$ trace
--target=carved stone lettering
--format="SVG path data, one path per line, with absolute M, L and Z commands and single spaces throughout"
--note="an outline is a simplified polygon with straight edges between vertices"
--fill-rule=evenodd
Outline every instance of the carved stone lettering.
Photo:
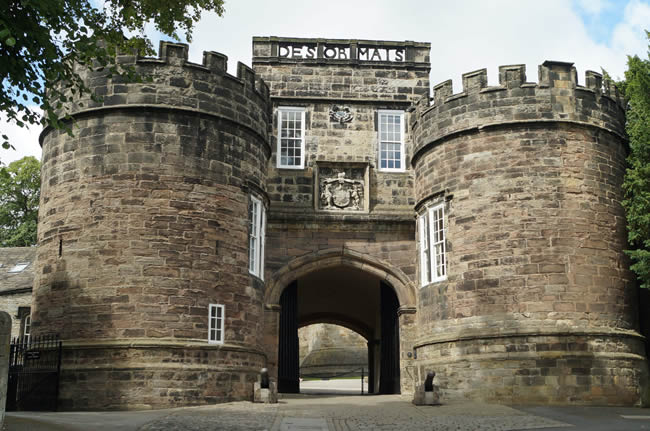
M 405 49 L 394 47 L 363 47 L 353 48 L 348 45 L 335 44 L 337 45 L 323 44 L 319 55 L 317 52 L 317 46 L 313 43 L 303 44 L 283 43 L 278 46 L 278 56 L 282 58 L 301 59 L 308 59 L 321 58 L 331 60 L 348 60 L 352 58 L 352 50 L 356 48 L 356 58 L 360 61 L 374 61 L 397 62 L 403 62 L 405 58 Z

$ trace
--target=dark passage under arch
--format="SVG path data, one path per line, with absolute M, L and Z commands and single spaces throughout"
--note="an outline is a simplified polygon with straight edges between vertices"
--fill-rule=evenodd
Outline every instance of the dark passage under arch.
M 380 279 L 361 270 L 341 267 L 335 270 L 317 271 L 292 282 L 284 289 L 280 297 L 280 308 L 278 342 L 278 391 L 284 393 L 300 393 L 298 328 L 306 323 L 327 323 L 336 320 L 341 323 L 342 319 L 349 319 L 349 327 L 365 327 L 364 336 L 368 341 L 368 388 L 370 393 L 395 394 L 400 392 L 399 336 L 398 299 L 392 286 Z

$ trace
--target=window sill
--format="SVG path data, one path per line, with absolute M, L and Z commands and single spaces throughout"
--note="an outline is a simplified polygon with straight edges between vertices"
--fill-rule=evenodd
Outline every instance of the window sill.
M 391 173 L 402 173 L 406 172 L 406 169 L 395 169 L 381 168 L 376 169 L 380 172 Z
M 447 280 L 447 276 L 443 278 L 435 279 L 425 284 L 421 284 L 420 288 L 422 288 L 430 286 Z
M 306 168 L 303 166 L 276 166 L 276 169 L 291 170 L 303 170 Z
M 224 343 L 224 341 L 214 341 L 208 340 L 208 344 L 211 345 L 223 345 Z
M 254 273 L 249 270 L 249 275 L 254 277 L 261 281 L 261 282 L 265 282 L 264 281 L 263 277 L 262 277 L 259 275 L 255 273 Z

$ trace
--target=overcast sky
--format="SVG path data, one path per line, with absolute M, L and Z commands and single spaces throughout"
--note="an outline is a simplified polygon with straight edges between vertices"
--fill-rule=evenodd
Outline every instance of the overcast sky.
M 229 71 L 234 74 L 237 61 L 251 65 L 251 36 L 349 38 L 390 40 L 409 40 L 431 42 L 431 85 L 452 78 L 455 91 L 460 91 L 462 73 L 487 67 L 489 84 L 498 85 L 498 65 L 526 63 L 528 81 L 537 81 L 537 66 L 546 60 L 573 61 L 578 70 L 579 84 L 584 84 L 584 71 L 606 69 L 613 77 L 622 77 L 626 66 L 627 54 L 635 54 L 647 59 L 647 42 L 644 29 L 650 29 L 650 0 L 359 0 L 226 0 L 224 17 L 206 13 L 196 27 L 190 49 L 190 60 L 200 63 L 203 50 L 217 51 L 229 56 Z M 38 141 L 39 128 L 23 129 L 7 124 L 0 118 L 0 132 L 9 135 L 17 151 L 0 150 L 0 163 L 7 164 L 26 155 L 41 156 Z M 151 36 L 156 47 L 160 37 L 153 32 Z

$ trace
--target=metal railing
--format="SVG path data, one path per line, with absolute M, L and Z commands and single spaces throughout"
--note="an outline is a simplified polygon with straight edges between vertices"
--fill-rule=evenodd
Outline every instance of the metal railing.
M 45 335 L 47 336 L 14 338 L 10 347 L 6 411 L 27 410 L 56 411 L 58 402 L 58 391 L 61 359 L 62 343 L 56 335 Z

